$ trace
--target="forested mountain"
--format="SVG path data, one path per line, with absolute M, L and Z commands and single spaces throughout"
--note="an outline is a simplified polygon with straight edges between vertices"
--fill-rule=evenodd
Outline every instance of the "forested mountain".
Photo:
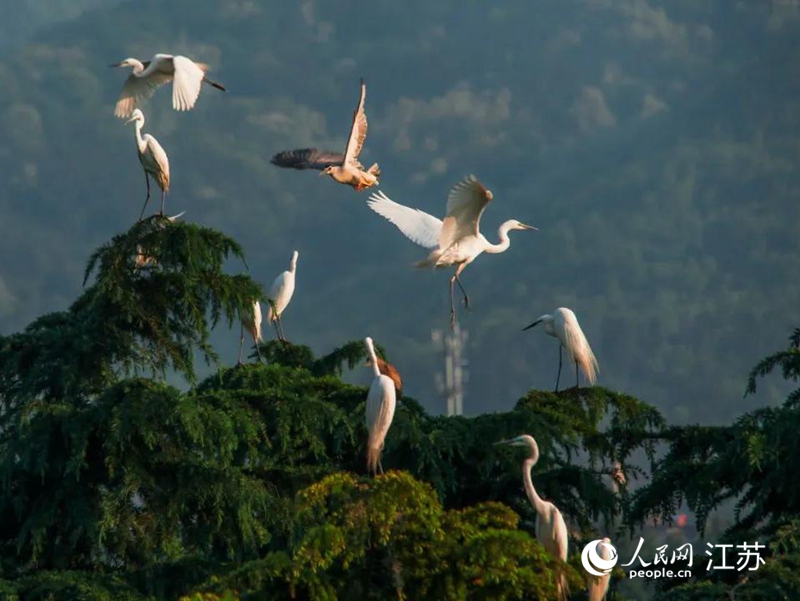
M 155 135 L 170 155 L 174 180 L 167 207 L 190 221 L 224 230 L 243 244 L 252 276 L 266 286 L 285 268 L 293 248 L 300 250 L 297 293 L 284 318 L 289 338 L 324 354 L 345 340 L 371 335 L 390 349 L 410 393 L 436 413 L 434 378 L 441 362 L 430 344 L 430 330 L 447 326 L 446 274 L 417 272 L 409 265 L 424 254 L 365 206 L 366 196 L 308 173 L 281 171 L 268 163 L 273 152 L 305 145 L 342 149 L 362 75 L 367 81 L 367 113 L 371 122 L 363 162 L 379 161 L 384 171 L 380 186 L 391 198 L 441 216 L 449 186 L 473 172 L 496 194 L 482 224 L 490 240 L 498 223 L 512 217 L 539 227 L 539 233 L 517 233 L 507 254 L 481 257 L 463 275 L 475 309 L 460 320 L 469 333 L 466 411 L 508 410 L 530 387 L 552 387 L 557 365 L 556 343 L 539 332 L 520 332 L 534 317 L 563 305 L 574 308 L 601 363 L 601 384 L 648 399 L 673 420 L 721 421 L 761 402 L 783 399 L 781 386 L 765 382 L 759 396 L 742 400 L 746 371 L 796 323 L 800 243 L 797 235 L 800 143 L 798 102 L 800 13 L 792 2 L 606 0 L 475 2 L 378 0 L 352 3 L 233 0 L 142 0 L 117 4 L 101 3 L 73 20 L 38 32 L 24 45 L 5 52 L 0 65 L 0 114 L 5 138 L 0 146 L 0 254 L 0 331 L 8 335 L 43 312 L 64 309 L 81 291 L 85 258 L 95 246 L 134 223 L 145 194 L 131 130 L 111 115 L 125 74 L 105 66 L 130 55 L 146 59 L 156 52 L 182 53 L 209 63 L 229 91 L 204 90 L 193 112 L 172 112 L 164 90 L 146 106 L 147 131 Z M 234 356 L 238 335 L 220 327 L 215 335 L 222 351 Z

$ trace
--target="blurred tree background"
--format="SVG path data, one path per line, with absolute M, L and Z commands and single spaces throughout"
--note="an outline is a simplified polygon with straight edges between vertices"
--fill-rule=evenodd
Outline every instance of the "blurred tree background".
M 523 334 L 518 330 L 533 318 L 562 305 L 574 308 L 600 360 L 602 385 L 648 399 L 672 422 L 722 423 L 763 403 L 778 403 L 788 390 L 781 382 L 767 381 L 754 396 L 741 398 L 747 372 L 794 323 L 798 281 L 798 107 L 800 10 L 793 2 L 607 0 L 483 3 L 374 0 L 341 5 L 320 1 L 216 0 L 4 2 L 4 43 L 0 50 L 0 121 L 5 135 L 0 153 L 0 218 L 3 224 L 0 253 L 16 258 L 0 267 L 0 331 L 8 335 L 46 312 L 65 310 L 80 291 L 84 257 L 135 219 L 144 193 L 131 130 L 113 118 L 112 108 L 126 73 L 105 68 L 128 55 L 146 59 L 156 52 L 182 53 L 209 63 L 229 93 L 206 89 L 192 113 L 172 112 L 166 91 L 146 105 L 147 127 L 170 153 L 174 185 L 167 205 L 193 222 L 228 231 L 248 254 L 252 278 L 266 285 L 284 268 L 293 249 L 301 250 L 297 294 L 286 314 L 287 335 L 321 356 L 368 331 L 389 348 L 410 389 L 431 414 L 443 411 L 434 383 L 441 361 L 431 342 L 431 330 L 447 324 L 447 288 L 445 275 L 414 271 L 409 265 L 422 253 L 364 205 L 367 196 L 307 174 L 279 170 L 268 163 L 273 152 L 300 146 L 343 147 L 360 75 L 367 79 L 370 128 L 364 158 L 383 166 L 382 188 L 393 199 L 441 215 L 449 186 L 474 171 L 497 196 L 483 223 L 488 236 L 509 216 L 537 225 L 541 232 L 517 236 L 509 253 L 477 262 L 465 276 L 475 311 L 463 317 L 471 375 L 464 403 L 468 414 L 509 410 L 530 387 L 549 388 L 556 368 L 556 345 L 538 332 Z M 210 338 L 225 356 L 235 354 L 236 336 L 221 331 Z

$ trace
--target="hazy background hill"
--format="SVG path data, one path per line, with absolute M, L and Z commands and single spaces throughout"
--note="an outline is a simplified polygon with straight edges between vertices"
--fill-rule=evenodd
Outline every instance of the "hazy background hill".
M 540 332 L 519 332 L 537 316 L 564 304 L 575 309 L 601 363 L 601 382 L 655 403 L 673 420 L 721 421 L 779 393 L 765 387 L 758 399 L 742 399 L 745 373 L 797 322 L 800 256 L 799 223 L 800 8 L 793 2 L 593 0 L 488 3 L 443 1 L 298 2 L 239 0 L 139 0 L 135 2 L 37 2 L 35 20 L 31 3 L 4 3 L 4 11 L 26 27 L 0 49 L 0 119 L 4 134 L 0 150 L 0 253 L 0 331 L 18 330 L 40 313 L 64 308 L 79 292 L 86 258 L 94 247 L 134 223 L 145 195 L 131 128 L 112 117 L 113 105 L 126 74 L 105 66 L 129 55 L 147 59 L 156 52 L 182 53 L 209 63 L 230 93 L 204 90 L 195 110 L 183 115 L 170 110 L 170 93 L 163 89 L 146 108 L 146 131 L 158 137 L 170 156 L 174 182 L 167 208 L 230 234 L 245 245 L 252 273 L 267 286 L 299 249 L 298 292 L 284 319 L 289 337 L 323 352 L 336 343 L 369 334 L 390 350 L 411 394 L 432 410 L 442 409 L 433 381 L 443 364 L 431 345 L 431 329 L 447 326 L 447 274 L 414 271 L 409 265 L 425 253 L 365 206 L 367 196 L 311 174 L 279 170 L 268 163 L 274 151 L 309 145 L 343 148 L 360 76 L 367 78 L 370 127 L 363 162 L 380 161 L 384 172 L 381 188 L 394 199 L 441 216 L 450 185 L 473 172 L 496 193 L 482 225 L 491 240 L 498 224 L 511 216 L 540 227 L 538 234 L 517 233 L 507 254 L 482 257 L 464 273 L 475 311 L 460 320 L 469 333 L 467 413 L 506 409 L 530 387 L 552 387 L 557 366 L 557 343 Z M 223 356 L 234 361 L 238 330 L 217 334 Z

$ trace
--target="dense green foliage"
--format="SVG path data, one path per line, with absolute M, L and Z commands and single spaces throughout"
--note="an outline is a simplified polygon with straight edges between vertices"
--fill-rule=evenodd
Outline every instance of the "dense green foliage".
M 368 81 L 366 162 L 379 161 L 383 169 L 382 188 L 391 198 L 441 216 L 449 186 L 472 171 L 494 191 L 496 200 L 482 221 L 489 239 L 500 221 L 513 217 L 540 227 L 539 233 L 516 235 L 507 254 L 478 259 L 463 275 L 475 312 L 462 316 L 473 373 L 464 403 L 469 414 L 509 409 L 531 387 L 553 387 L 557 348 L 539 332 L 518 332 L 530 320 L 561 305 L 574 308 L 599 358 L 602 384 L 647 399 L 674 422 L 722 423 L 763 401 L 740 396 L 747 371 L 791 325 L 800 285 L 798 130 L 798 9 L 791 1 L 605 0 L 470 2 L 455 0 L 379 0 L 350 3 L 267 0 L 140 0 L 121 3 L 55 0 L 11 0 L 3 5 L 4 24 L 28 20 L 32 11 L 65 14 L 64 6 L 97 7 L 0 54 L 0 120 L 4 132 L 0 161 L 0 254 L 13 260 L 0 267 L 0 332 L 19 330 L 40 314 L 64 309 L 77 294 L 85 257 L 109 235 L 132 224 L 145 197 L 131 129 L 111 116 L 125 74 L 105 66 L 129 55 L 147 59 L 155 52 L 178 52 L 209 62 L 228 94 L 205 88 L 194 111 L 180 115 L 169 108 L 170 94 L 164 89 L 146 106 L 146 131 L 156 136 L 170 155 L 173 182 L 166 206 L 192 220 L 229 232 L 248 250 L 253 278 L 267 286 L 299 248 L 298 292 L 286 316 L 287 335 L 321 355 L 361 333 L 367 324 L 400 361 L 398 367 L 433 414 L 442 411 L 433 376 L 443 368 L 430 342 L 430 330 L 447 326 L 447 285 L 443 274 L 423 274 L 409 267 L 423 253 L 365 207 L 363 196 L 311 174 L 279 170 L 268 163 L 274 151 L 310 145 L 342 150 L 360 75 Z M 783 389 L 769 382 L 760 389 L 763 399 L 779 402 Z M 215 339 L 219 352 L 235 352 L 236 336 Z

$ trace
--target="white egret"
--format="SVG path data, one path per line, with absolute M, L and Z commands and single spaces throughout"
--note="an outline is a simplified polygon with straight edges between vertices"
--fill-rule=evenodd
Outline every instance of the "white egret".
M 554 504 L 543 499 L 537 494 L 531 479 L 531 471 L 538 461 L 539 457 L 539 448 L 534 438 L 526 434 L 515 438 L 495 443 L 518 447 L 527 447 L 530 451 L 530 455 L 523 463 L 523 482 L 526 493 L 537 514 L 536 523 L 536 533 L 537 539 L 547 551 L 560 560 L 566 563 L 568 552 L 568 533 L 565 521 L 560 511 Z M 565 599 L 567 595 L 567 583 L 564 574 L 559 574 L 558 586 L 558 599 Z
M 286 341 L 281 319 L 281 315 L 288 305 L 293 295 L 295 288 L 295 277 L 297 261 L 299 254 L 296 249 L 292 255 L 289 270 L 282 272 L 274 281 L 269 291 L 268 298 L 270 305 L 268 313 L 268 320 L 272 322 L 275 326 L 279 340 Z
M 164 202 L 165 194 L 170 190 L 170 172 L 168 156 L 158 141 L 150 134 L 142 135 L 141 131 L 146 119 L 141 110 L 137 108 L 133 112 L 132 116 L 126 123 L 135 122 L 135 133 L 139 160 L 144 170 L 147 189 L 146 199 L 139 218 L 141 220 L 150 198 L 150 187 L 149 178 L 152 176 L 161 190 L 161 208 L 160 215 L 164 214 Z
M 587 601 L 602 601 L 605 599 L 609 589 L 611 573 L 609 572 L 601 576 L 595 576 L 587 573 L 586 576 L 588 597 Z M 612 549 L 610 548 L 611 542 L 608 537 L 603 537 L 601 544 L 597 544 L 597 553 L 600 559 L 608 561 L 613 559 Z
M 414 209 L 394 202 L 381 191 L 372 194 L 368 202 L 370 208 L 394 224 L 407 237 L 418 245 L 433 250 L 426 259 L 417 263 L 416 267 L 438 267 L 457 266 L 454 275 L 450 278 L 451 326 L 455 325 L 454 283 L 458 283 L 464 296 L 465 305 L 469 309 L 469 298 L 459 278 L 462 271 L 482 253 L 502 253 L 510 247 L 510 240 L 508 234 L 509 230 L 537 230 L 532 226 L 526 225 L 514 219 L 504 222 L 497 231 L 501 242 L 493 245 L 479 232 L 480 218 L 493 195 L 471 174 L 469 177 L 453 186 L 448 197 L 446 218 L 442 221 L 418 209 Z
M 375 475 L 378 470 L 383 473 L 380 457 L 388 431 L 392 423 L 396 402 L 395 384 L 391 378 L 380 373 L 372 339 L 368 336 L 365 341 L 370 358 L 371 366 L 375 376 L 369 390 L 366 403 L 366 424 L 368 429 L 367 454 L 367 470 Z
M 393 365 L 379 357 L 377 357 L 377 363 L 380 374 L 387 376 L 392 380 L 395 386 L 397 399 L 402 397 L 403 384 L 401 376 L 399 372 Z M 371 358 L 367 360 L 366 366 L 372 366 L 372 360 Z
M 610 474 L 604 474 L 604 481 L 608 490 L 614 495 L 618 495 L 620 491 L 620 486 L 625 486 L 627 482 L 625 474 L 619 461 L 615 461 Z
M 298 169 L 314 169 L 321 170 L 321 175 L 328 175 L 340 183 L 350 185 L 358 192 L 378 184 L 381 171 L 376 162 L 366 171 L 358 159 L 367 134 L 368 124 L 364 108 L 366 92 L 365 82 L 362 78 L 361 83 L 359 102 L 355 111 L 348 141 L 344 154 L 322 151 L 312 148 L 299 149 L 281 152 L 272 157 L 271 162 L 277 166 Z
M 208 79 L 205 75 L 209 68 L 207 64 L 195 62 L 188 58 L 180 55 L 157 54 L 149 61 L 142 62 L 134 58 L 128 58 L 118 63 L 109 66 L 114 67 L 131 67 L 132 71 L 124 84 L 115 108 L 115 117 L 125 118 L 132 114 L 133 110 L 149 99 L 160 86 L 173 80 L 173 108 L 178 111 L 185 111 L 193 108 L 199 95 L 202 84 L 204 82 L 222 91 L 227 91 L 223 85 Z
M 549 335 L 555 337 L 560 341 L 559 350 L 559 367 L 555 391 L 558 392 L 562 362 L 562 348 L 566 349 L 571 360 L 576 364 L 576 389 L 579 385 L 578 367 L 580 367 L 589 383 L 593 386 L 596 382 L 599 365 L 573 311 L 563 307 L 555 310 L 553 315 L 546 314 L 541 316 L 531 324 L 525 327 L 523 331 L 530 329 L 541 323 L 544 323 L 544 331 Z
M 261 357 L 259 343 L 262 339 L 262 314 L 260 302 L 255 300 L 252 306 L 252 311 L 241 315 L 240 344 L 237 364 L 242 364 L 242 352 L 245 335 L 245 330 L 249 333 L 253 339 L 259 361 L 261 361 Z

